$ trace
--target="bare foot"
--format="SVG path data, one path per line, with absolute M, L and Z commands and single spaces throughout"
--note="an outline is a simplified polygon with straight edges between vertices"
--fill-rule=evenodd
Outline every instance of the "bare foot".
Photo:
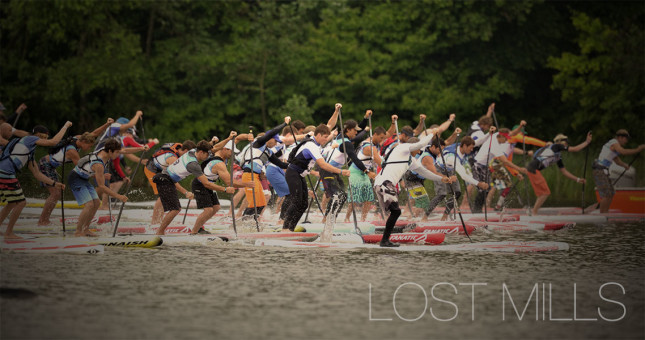
M 84 232 L 80 231 L 82 232 L 78 232 L 78 231 L 74 233 L 74 237 L 82 237 L 86 236 Z
M 17 235 L 12 232 L 13 233 L 8 234 L 4 234 L 4 239 L 21 239 L 23 238 Z
M 39 226 L 49 226 L 53 223 L 49 220 L 45 221 L 40 221 L 36 224 Z
M 291 232 L 288 228 L 284 228 L 280 231 L 283 232 Z

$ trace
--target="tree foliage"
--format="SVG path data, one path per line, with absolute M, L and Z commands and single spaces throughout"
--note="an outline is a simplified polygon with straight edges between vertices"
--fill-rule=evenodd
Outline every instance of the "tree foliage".
M 529 120 L 529 131 L 547 140 L 558 132 L 572 133 L 593 128 L 598 139 L 623 126 L 642 126 L 644 66 L 644 11 L 642 4 L 628 2 L 594 3 L 491 1 L 203 1 L 10 1 L 1 6 L 1 100 L 10 109 L 25 101 L 30 109 L 21 122 L 23 128 L 40 122 L 57 127 L 65 120 L 73 120 L 75 133 L 94 128 L 108 117 L 131 117 L 137 109 L 143 109 L 147 135 L 166 140 L 201 139 L 214 134 L 225 135 L 229 129 L 244 131 L 249 124 L 266 127 L 276 125 L 286 113 L 311 124 L 326 121 L 336 102 L 343 102 L 346 118 L 360 118 L 367 108 L 375 111 L 374 125 L 387 124 L 392 113 L 411 123 L 421 113 L 427 114 L 432 122 L 443 121 L 449 113 L 456 112 L 462 129 L 483 114 L 490 103 L 497 102 L 497 115 L 502 125 L 512 126 L 522 119 Z

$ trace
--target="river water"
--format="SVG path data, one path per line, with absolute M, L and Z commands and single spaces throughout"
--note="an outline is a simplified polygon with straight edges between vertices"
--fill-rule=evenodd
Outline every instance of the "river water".
M 0 305 L 0 339 L 178 339 L 226 338 L 317 339 L 401 339 L 592 338 L 645 338 L 645 246 L 642 223 L 630 224 L 580 225 L 573 229 L 553 233 L 498 235 L 473 234 L 474 241 L 513 240 L 567 241 L 572 248 L 566 252 L 531 254 L 476 253 L 406 253 L 372 250 L 288 249 L 261 247 L 232 243 L 203 247 L 162 247 L 158 249 L 110 249 L 98 256 L 0 254 L 0 285 L 3 289 Z M 446 243 L 468 242 L 464 237 L 450 236 Z M 26 290 L 21 294 L 11 293 L 8 288 Z

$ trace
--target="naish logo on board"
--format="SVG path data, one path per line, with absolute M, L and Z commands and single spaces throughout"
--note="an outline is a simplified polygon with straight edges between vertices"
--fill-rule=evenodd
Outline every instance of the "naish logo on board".
M 110 246 L 114 247 L 119 246 L 140 246 L 149 245 L 150 241 L 146 240 L 142 240 L 138 241 L 129 241 L 113 242 L 101 243 L 105 246 Z

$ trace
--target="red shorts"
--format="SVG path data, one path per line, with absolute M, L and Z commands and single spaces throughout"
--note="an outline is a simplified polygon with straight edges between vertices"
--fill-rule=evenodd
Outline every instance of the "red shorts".
M 541 174 L 539 170 L 535 170 L 535 174 L 528 172 L 528 177 L 531 183 L 533 189 L 536 196 L 550 195 L 551 192 L 545 179 Z

